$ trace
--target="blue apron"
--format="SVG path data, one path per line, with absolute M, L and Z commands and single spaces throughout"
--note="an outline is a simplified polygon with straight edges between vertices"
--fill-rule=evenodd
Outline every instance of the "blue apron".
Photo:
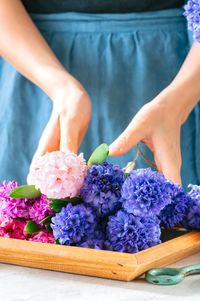
M 182 9 L 172 9 L 153 12 L 118 14 L 99 14 L 65 13 L 46 15 L 32 15 L 33 20 L 56 55 L 70 73 L 74 75 L 83 85 L 91 97 L 93 110 L 91 124 L 80 150 L 84 152 L 86 159 L 94 148 L 103 142 L 110 143 L 124 130 L 134 115 L 144 104 L 152 99 L 174 79 L 189 50 L 190 45 L 185 18 L 182 15 Z M 25 183 L 29 165 L 38 143 L 39 138 L 48 120 L 51 110 L 51 102 L 44 92 L 22 76 L 9 64 L 0 58 L 0 180 L 17 180 L 20 184 Z M 182 175 L 184 185 L 191 183 L 200 184 L 200 109 L 198 105 L 193 111 L 182 129 L 182 150 L 183 160 Z M 109 160 L 123 166 L 134 157 L 134 149 L 123 157 L 116 157 Z M 138 161 L 137 167 L 146 166 L 141 157 Z

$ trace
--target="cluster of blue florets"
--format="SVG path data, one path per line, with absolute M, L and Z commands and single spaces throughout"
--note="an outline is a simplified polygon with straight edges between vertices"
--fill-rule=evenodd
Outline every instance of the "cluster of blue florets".
M 88 207 L 88 208 L 81 204 L 74 206 L 70 203 L 67 206 L 62 208 L 61 212 L 55 215 L 52 219 L 52 224 L 51 226 L 53 230 L 54 236 L 56 240 L 58 239 L 60 244 L 69 245 L 74 245 L 81 242 L 87 240 L 94 233 L 97 226 L 97 222 L 96 217 L 92 209 Z
M 122 252 L 135 253 L 139 251 L 143 250 L 160 243 L 160 233 L 161 235 L 159 219 L 151 217 L 140 217 L 130 214 L 123 210 L 119 210 L 115 216 L 110 216 L 108 223 L 107 230 L 107 236 L 109 240 L 114 251 Z
M 200 42 L 200 1 L 198 0 L 189 0 L 185 6 L 184 5 L 185 12 L 184 10 L 184 15 L 187 19 L 188 25 L 188 29 L 193 32 L 193 36 L 195 41 Z
M 194 185 L 189 185 L 190 191 L 188 194 L 188 209 L 183 219 L 183 224 L 186 228 L 191 229 L 196 229 L 200 230 L 200 186 Z
M 84 203 L 94 209 L 98 216 L 102 217 L 110 215 L 114 213 L 119 209 L 120 205 L 119 200 L 121 197 L 121 192 L 122 186 L 125 180 L 125 176 L 123 171 L 119 166 L 111 164 L 105 162 L 98 165 L 93 165 L 87 172 L 83 186 L 81 190 L 81 194 L 84 200 Z
M 161 227 L 170 228 L 182 222 L 189 228 L 196 228 L 200 229 L 200 186 L 193 186 L 189 194 L 186 194 L 181 186 L 175 184 L 168 180 L 161 174 L 149 168 L 134 170 L 126 178 L 123 171 L 119 166 L 105 162 L 101 164 L 94 165 L 88 169 L 80 194 L 83 200 L 82 204 L 75 205 L 69 204 L 52 218 L 52 228 L 55 237 L 60 244 L 115 251 L 133 253 L 149 248 L 160 243 Z
M 149 168 L 145 169 L 138 169 L 131 172 L 125 182 L 122 188 L 122 192 L 123 206 L 126 211 L 136 216 L 153 216 L 159 214 L 164 207 L 171 202 L 171 183 L 165 179 L 163 175 L 157 172 L 153 171 Z
M 189 198 L 186 194 L 181 186 L 177 185 L 176 185 L 172 183 L 171 186 L 172 187 L 171 192 L 171 199 L 170 203 L 166 206 L 164 208 L 159 214 L 159 218 L 161 222 L 161 226 L 165 227 L 166 228 L 171 228 L 176 225 L 180 223 L 186 215 L 186 214 L 188 210 L 189 202 Z

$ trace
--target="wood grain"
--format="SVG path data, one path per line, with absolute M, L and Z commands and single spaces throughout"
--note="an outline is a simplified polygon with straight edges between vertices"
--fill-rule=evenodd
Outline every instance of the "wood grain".
M 130 281 L 138 277 L 151 268 L 164 266 L 177 261 L 200 251 L 200 232 L 193 231 L 179 237 L 135 254 L 122 253 L 81 248 L 77 247 L 72 247 L 18 240 L 7 238 L 0 238 L 0 262 L 30 267 L 80 274 L 119 280 Z

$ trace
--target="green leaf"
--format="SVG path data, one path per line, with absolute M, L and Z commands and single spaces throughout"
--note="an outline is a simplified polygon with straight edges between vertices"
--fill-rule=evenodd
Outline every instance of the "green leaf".
M 29 234 L 38 233 L 40 230 L 39 226 L 34 222 L 32 221 L 31 221 L 27 222 L 27 223 L 24 230 L 25 230 L 25 232 Z
M 23 185 L 25 186 L 20 186 L 11 190 L 10 193 L 10 197 L 15 198 L 37 198 L 41 196 L 41 192 L 37 189 L 36 189 L 34 185 Z
M 73 197 L 75 198 L 59 199 L 52 199 L 50 203 L 50 207 L 56 212 L 60 212 L 62 208 L 67 206 L 68 203 L 72 203 L 70 204 L 75 205 L 82 203 L 83 201 L 84 200 L 80 197 Z
M 45 227 L 48 232 L 52 232 L 51 224 L 49 223 L 45 225 Z
M 88 164 L 89 167 L 93 165 L 94 164 L 98 164 L 104 162 L 107 158 L 109 154 L 109 149 L 108 145 L 104 143 L 104 144 L 99 145 L 94 151 L 91 155 L 89 159 L 87 164 Z

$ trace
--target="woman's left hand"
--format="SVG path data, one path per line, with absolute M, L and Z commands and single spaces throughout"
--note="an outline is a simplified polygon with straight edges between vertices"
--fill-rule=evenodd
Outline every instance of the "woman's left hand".
M 181 68 L 177 75 L 170 85 L 164 90 L 153 100 L 147 104 L 138 112 L 124 132 L 110 145 L 110 155 L 116 156 L 121 155 L 127 152 L 140 141 L 146 144 L 154 154 L 154 159 L 156 163 L 158 170 L 162 172 L 166 177 L 177 183 L 181 183 L 180 171 L 181 167 L 180 133 L 181 126 L 185 121 L 192 110 L 198 102 L 200 98 L 200 43 L 195 42 L 192 47 Z
M 164 174 L 169 179 L 177 183 L 181 183 L 180 171 L 181 167 L 180 133 L 181 126 L 185 119 L 185 114 L 181 112 L 179 106 L 174 106 L 174 102 L 168 92 L 164 91 L 150 102 L 143 106 L 130 123 L 123 133 L 111 144 L 109 148 L 111 156 L 119 156 L 126 153 L 135 145 L 139 142 L 143 142 L 153 152 L 156 165 L 158 170 Z

